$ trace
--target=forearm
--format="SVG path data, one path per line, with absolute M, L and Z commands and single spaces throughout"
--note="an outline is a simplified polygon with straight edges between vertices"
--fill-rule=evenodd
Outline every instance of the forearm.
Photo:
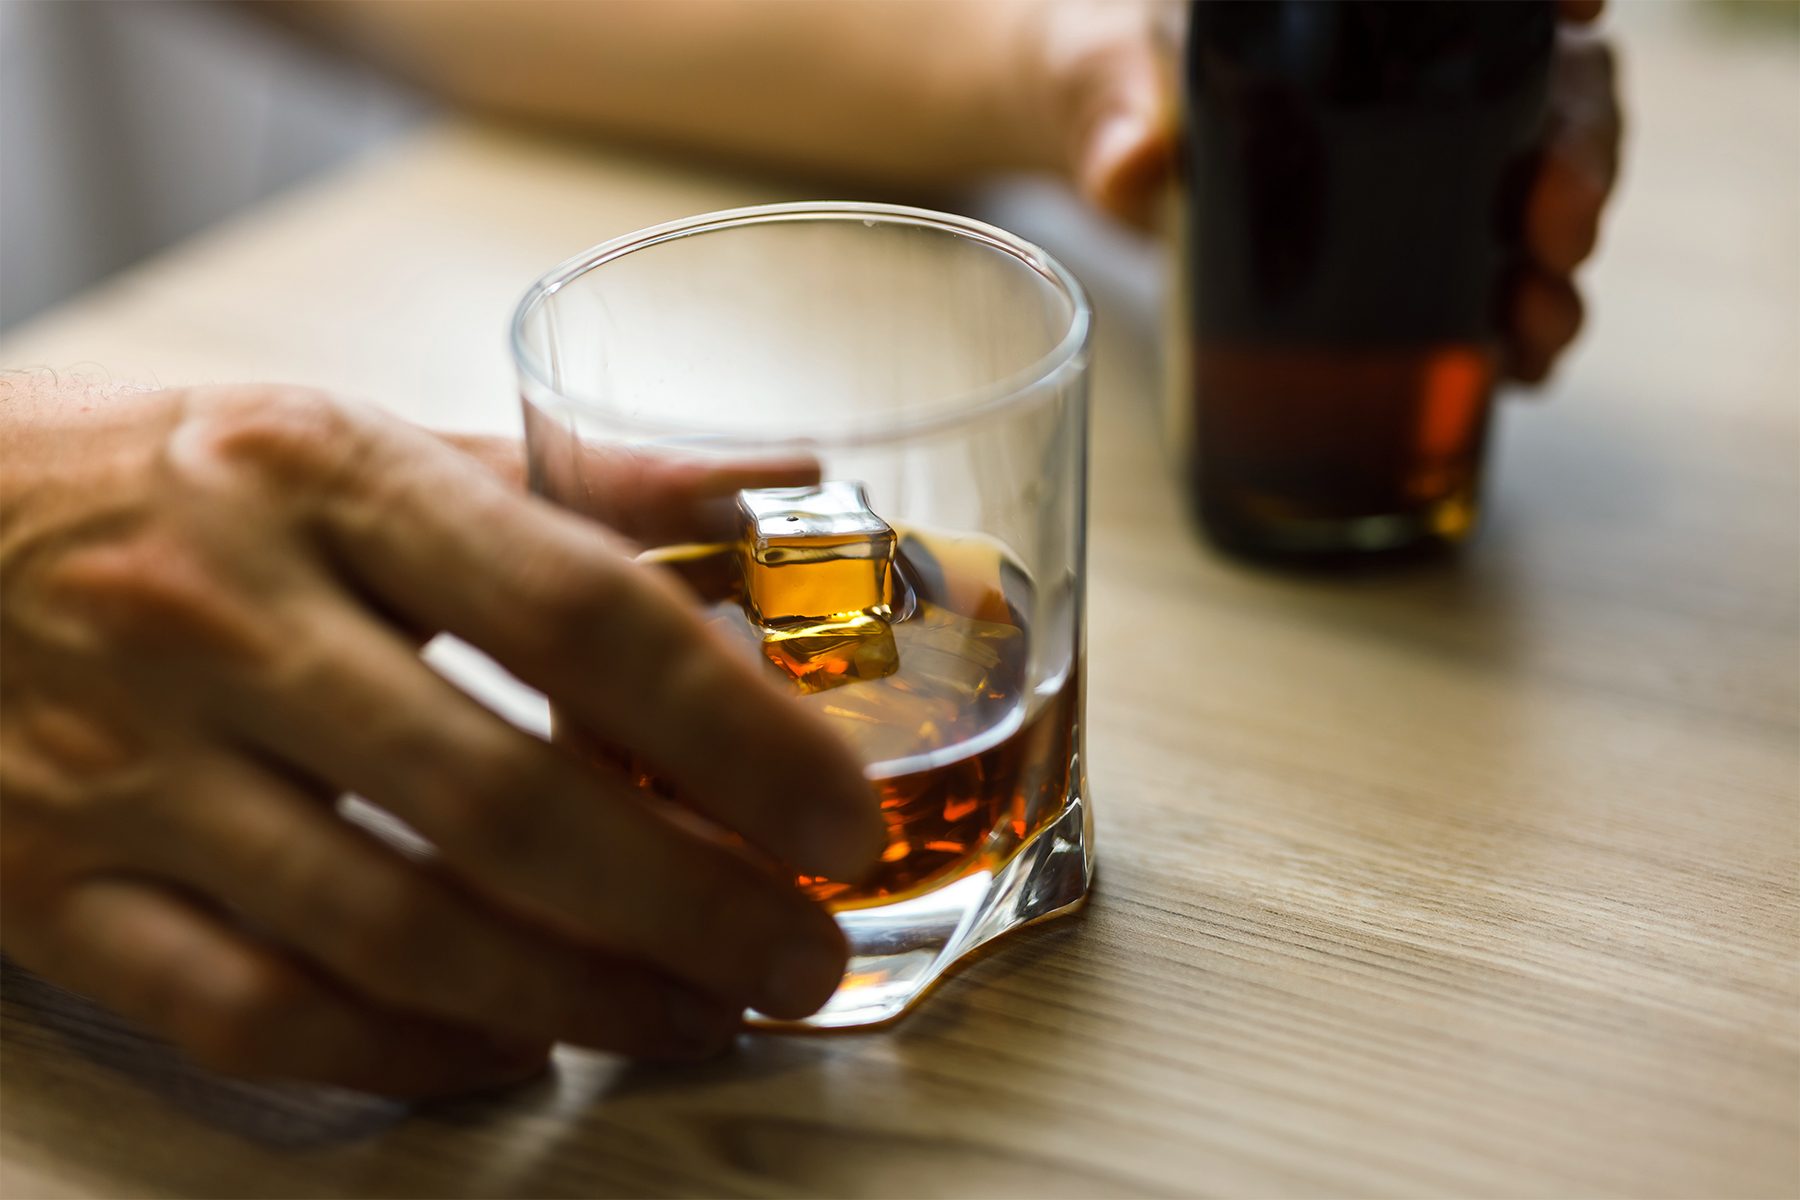
M 392 3 L 381 0 L 334 0 L 306 10 L 329 31 L 464 104 L 540 120 L 612 131 L 655 142 L 886 181 L 934 184 L 993 168 L 1064 168 L 1068 152 L 1048 119 L 1058 100 L 1045 76 L 1036 0 L 784 0 L 618 0 L 594 4 L 557 0 L 474 0 L 453 4 Z

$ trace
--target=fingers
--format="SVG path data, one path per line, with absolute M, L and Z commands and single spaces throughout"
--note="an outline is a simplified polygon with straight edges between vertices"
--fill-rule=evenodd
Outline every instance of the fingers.
M 1541 158 L 1542 165 L 1528 197 L 1525 226 L 1526 248 L 1540 267 L 1555 274 L 1568 275 L 1594 251 L 1601 215 L 1617 174 L 1622 124 L 1615 95 L 1613 58 L 1607 43 L 1590 37 L 1563 37 L 1559 39 L 1551 96 L 1552 121 Z
M 633 453 L 630 449 L 584 445 L 579 449 L 582 477 L 579 503 L 553 492 L 558 502 L 589 515 L 637 542 L 652 546 L 676 542 L 724 540 L 736 534 L 736 495 L 743 488 L 797 487 L 817 483 L 821 473 L 816 458 L 793 455 L 750 461 L 715 461 Z
M 1528 199 L 1525 225 L 1528 248 L 1532 258 L 1542 270 L 1567 277 L 1593 253 L 1597 243 L 1602 209 L 1607 196 L 1606 184 L 1553 147 L 1545 153 Z
M 1583 307 L 1577 291 L 1567 279 L 1528 269 L 1521 275 L 1512 292 L 1508 344 L 1508 373 L 1525 382 L 1536 383 L 1546 378 L 1556 358 L 1575 339 L 1583 320 Z
M 578 443 L 570 432 L 537 414 L 531 423 L 538 445 L 537 455 L 540 480 L 559 503 L 590 516 L 631 539 L 647 545 L 724 539 L 735 530 L 735 494 L 744 487 L 800 487 L 819 481 L 819 462 L 811 456 L 789 453 L 751 460 L 676 459 Z M 437 432 L 437 437 L 476 461 L 486 472 L 515 490 L 523 490 L 527 479 L 525 449 L 515 438 Z
M 845 963 L 844 939 L 827 913 L 743 853 L 670 817 L 666 803 L 642 795 L 618 772 L 597 770 L 503 722 L 425 667 L 397 636 L 351 613 L 323 609 L 311 628 L 295 634 L 296 653 L 264 691 L 247 690 L 219 714 L 237 734 L 282 761 L 301 765 L 337 788 L 362 794 L 406 821 L 437 847 L 446 862 L 488 895 L 590 947 L 649 964 L 726 1002 L 790 1018 L 812 1013 L 835 989 Z
M 542 1043 L 502 1041 L 452 1026 L 384 1011 L 349 998 L 276 952 L 254 942 L 202 908 L 161 888 L 131 881 L 101 879 L 84 882 L 65 895 L 36 949 L 44 952 L 23 961 L 175 1043 L 205 1067 L 237 1075 L 318 1081 L 387 1094 L 417 1097 L 451 1095 L 522 1080 L 543 1070 L 549 1048 Z
M 1571 278 L 1578 266 L 1593 254 L 1598 241 L 1603 213 L 1617 175 L 1621 130 L 1611 49 L 1597 37 L 1559 30 L 1551 84 L 1550 126 L 1525 208 L 1524 243 L 1527 260 L 1508 296 L 1508 373 L 1528 383 L 1546 378 L 1557 357 L 1573 340 L 1583 321 L 1583 306 Z M 1565 15 L 1577 20 L 1591 20 L 1599 5 L 1564 5 Z
M 227 905 L 276 940 L 320 965 L 356 993 L 388 1007 L 484 1030 L 495 1030 L 532 1044 L 566 1041 L 641 1057 L 708 1057 L 724 1049 L 738 1030 L 741 1008 L 703 995 L 649 971 L 586 951 L 503 916 L 422 864 L 410 862 L 350 826 L 286 780 L 247 759 L 217 754 L 204 759 L 182 780 L 183 804 L 167 807 L 159 829 L 138 847 L 145 867 Z
M 441 462 L 396 440 L 367 459 L 371 481 L 342 489 L 326 512 L 322 535 L 362 588 L 411 621 L 451 632 L 480 647 L 524 681 L 548 694 L 566 720 L 607 742 L 632 748 L 690 804 L 799 870 L 853 881 L 871 868 L 887 841 L 877 802 L 854 757 L 832 731 L 771 684 L 759 664 L 747 661 L 704 626 L 691 602 L 671 580 L 610 550 L 589 523 L 511 494 L 466 472 L 444 472 Z
M 433 431 L 444 442 L 468 456 L 494 477 L 515 490 L 523 490 L 526 480 L 524 445 L 515 438 Z

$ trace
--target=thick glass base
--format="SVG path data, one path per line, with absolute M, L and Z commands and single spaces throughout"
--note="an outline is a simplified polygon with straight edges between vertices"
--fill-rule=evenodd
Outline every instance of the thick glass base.
M 801 1022 L 776 1021 L 751 1012 L 748 1022 L 764 1029 L 796 1031 L 864 1028 L 889 1022 L 904 1014 L 959 962 L 996 937 L 1027 924 L 1074 911 L 1085 901 L 1094 871 L 1092 820 L 1080 769 L 1070 771 L 1071 790 L 1061 815 L 1026 841 L 998 870 L 979 869 L 935 891 L 884 905 L 840 912 L 836 918 L 852 946 L 849 965 L 839 990 L 819 1012 Z
M 1348 516 L 1254 516 L 1243 511 L 1245 506 L 1228 504 L 1202 495 L 1198 509 L 1201 523 L 1214 544 L 1241 557 L 1298 565 L 1332 566 L 1383 561 L 1407 561 L 1442 553 L 1464 543 L 1477 525 L 1479 511 L 1472 484 L 1437 501 L 1399 512 Z

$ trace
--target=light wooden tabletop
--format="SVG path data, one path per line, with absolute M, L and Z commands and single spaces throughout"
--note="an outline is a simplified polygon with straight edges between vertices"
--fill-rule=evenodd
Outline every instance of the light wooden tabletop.
M 1230 1194 L 1793 1195 L 1800 1192 L 1800 65 L 1793 40 L 1695 40 L 1674 10 L 1628 17 L 1629 173 L 1591 284 L 1593 327 L 1546 396 L 1507 404 L 1486 532 L 1461 562 L 1400 574 L 1311 580 L 1259 573 L 1214 558 L 1192 536 L 1157 433 L 1149 265 L 1052 205 L 1001 199 L 1001 213 L 1062 252 L 1100 293 L 1088 701 L 1102 879 L 1085 916 L 1018 936 L 950 981 L 918 1014 L 886 1033 L 825 1039 L 748 1036 L 734 1057 L 696 1068 L 646 1068 L 564 1053 L 557 1076 L 504 1096 L 416 1111 L 348 1094 L 233 1084 L 196 1073 L 78 999 L 12 969 L 5 980 L 0 1191 L 7 1195 Z M 437 425 L 516 428 L 501 326 L 524 283 L 572 250 L 656 220 L 796 195 L 798 187 L 474 127 L 448 126 L 175 250 L 7 338 L 0 360 L 166 381 L 284 379 L 352 390 Z

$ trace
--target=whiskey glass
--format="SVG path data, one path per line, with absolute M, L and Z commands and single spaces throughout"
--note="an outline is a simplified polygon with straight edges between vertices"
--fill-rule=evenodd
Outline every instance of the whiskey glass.
M 805 1027 L 864 1027 L 899 1017 L 957 962 L 1002 932 L 1080 907 L 1095 863 L 1083 740 L 1084 597 L 1090 308 L 1079 283 L 1043 249 L 974 219 L 894 205 L 820 202 L 734 209 L 659 225 L 581 252 L 537 280 L 516 308 L 511 337 L 525 417 L 531 488 L 557 504 L 612 524 L 692 588 L 708 619 L 849 742 L 879 796 L 890 842 L 876 874 L 857 885 L 801 875 L 794 882 L 832 910 L 852 949 L 842 986 Z M 636 481 L 637 512 L 621 523 L 616 488 L 594 486 L 595 475 Z M 659 786 L 627 758 L 580 744 L 577 730 L 552 734 Z M 661 503 L 658 480 L 703 481 Z

